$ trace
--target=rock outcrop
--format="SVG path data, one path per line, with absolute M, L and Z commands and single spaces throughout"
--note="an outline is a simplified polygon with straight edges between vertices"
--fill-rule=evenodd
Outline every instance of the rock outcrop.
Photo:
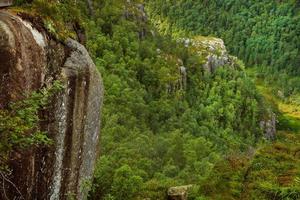
M 187 186 L 182 186 L 172 187 L 168 189 L 168 200 L 187 200 L 188 198 L 188 190 L 193 186 L 191 185 L 185 185 Z
M 126 19 L 130 19 L 135 21 L 139 30 L 138 32 L 141 39 L 145 38 L 147 33 L 146 24 L 148 20 L 148 17 L 145 10 L 145 5 L 141 3 L 137 3 L 133 1 L 129 0 L 127 0 L 125 4 L 124 11 L 124 16 Z
M 0 11 L 0 108 L 4 108 L 11 102 L 23 99 L 25 94 L 50 86 L 57 80 L 62 84 L 64 89 L 54 96 L 48 109 L 41 113 L 41 128 L 48 133 L 54 144 L 48 147 L 35 147 L 25 150 L 15 151 L 11 156 L 9 164 L 12 172 L 9 178 L 12 183 L 5 183 L 6 197 L 0 195 L 0 199 L 46 199 L 54 200 L 71 198 L 76 199 L 84 199 L 86 192 L 84 188 L 85 183 L 92 175 L 98 150 L 98 139 L 100 130 L 100 115 L 103 92 L 102 80 L 86 49 L 76 41 L 69 39 L 63 43 L 51 38 L 40 25 L 34 24 L 6 11 Z
M 277 119 L 276 115 L 273 111 L 269 110 L 268 110 L 265 117 L 260 121 L 260 127 L 263 131 L 265 138 L 269 140 L 274 140 L 276 136 L 276 134 L 277 128 L 276 130 Z
M 222 39 L 212 37 L 208 37 L 198 36 L 197 37 L 190 39 L 183 39 L 184 43 L 185 46 L 190 49 L 190 51 L 194 53 L 203 59 L 203 68 L 207 71 L 211 73 L 213 72 L 219 67 L 226 66 L 224 65 L 232 66 L 234 65 L 237 59 L 229 54 L 226 49 L 225 45 Z
M 223 40 L 218 38 L 198 36 L 193 38 L 181 38 L 176 41 L 179 43 L 183 43 L 187 50 L 191 52 L 193 55 L 197 55 L 199 58 L 200 68 L 209 73 L 213 73 L 217 68 L 225 66 L 235 68 L 237 65 L 237 58 L 228 54 Z M 175 56 L 163 53 L 162 53 L 160 49 L 157 49 L 157 53 L 159 56 L 163 56 L 167 63 L 174 63 L 174 68 L 178 69 L 177 79 L 173 80 L 166 84 L 166 92 L 170 94 L 171 93 L 181 90 L 185 90 L 187 88 L 188 72 L 189 66 L 184 66 L 183 61 L 179 58 Z

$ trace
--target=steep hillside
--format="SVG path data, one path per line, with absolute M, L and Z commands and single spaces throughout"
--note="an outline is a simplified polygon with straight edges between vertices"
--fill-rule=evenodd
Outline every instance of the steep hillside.
M 269 144 L 259 145 L 257 149 L 247 153 L 229 155 L 226 159 L 216 164 L 211 174 L 200 187 L 201 193 L 208 199 L 300 199 L 299 180 L 299 88 L 299 52 L 299 1 L 254 1 L 149 1 L 147 5 L 152 23 L 164 34 L 176 38 L 184 36 L 201 34 L 218 36 L 224 39 L 231 52 L 246 62 L 249 67 L 256 66 L 256 68 L 248 69 L 248 73 L 256 83 L 257 88 L 264 98 L 265 103 L 275 112 L 278 117 L 277 122 L 278 128 L 276 140 Z
M 278 119 L 278 123 L 276 136 L 276 140 L 259 145 L 257 149 L 253 150 L 250 154 L 241 154 L 230 156 L 223 161 L 216 164 L 211 175 L 201 186 L 202 194 L 208 199 L 259 199 L 263 200 L 276 199 L 289 199 L 296 200 L 300 198 L 300 183 L 299 179 L 300 165 L 300 156 L 299 152 L 300 138 L 300 125 L 299 104 L 295 102 L 288 102 L 279 98 L 271 86 L 263 82 L 261 78 L 255 78 L 256 71 L 250 70 L 248 73 L 255 76 L 251 77 L 256 80 L 256 84 L 260 92 L 264 97 L 266 102 L 273 107 L 274 110 L 277 110 Z
M 188 33 L 204 35 L 211 35 L 223 38 L 231 53 L 242 59 L 248 66 L 257 65 L 264 66 L 287 71 L 293 74 L 299 74 L 299 62 L 300 58 L 299 54 L 300 40 L 300 15 L 299 11 L 300 5 L 299 1 L 293 0 L 280 1 L 276 0 L 267 0 L 263 1 L 257 0 L 214 0 L 210 1 L 204 0 L 197 1 L 189 0 L 176 0 L 167 1 L 157 0 L 148 2 L 148 10 L 153 22 L 162 32 L 176 36 Z
M 103 117 L 103 125 L 101 142 L 102 146 L 102 155 L 99 160 L 91 193 L 91 199 L 166 199 L 166 191 L 168 187 L 189 184 L 195 184 L 194 195 L 190 194 L 191 198 L 201 197 L 198 189 L 200 185 L 211 173 L 216 162 L 223 160 L 225 155 L 235 152 L 247 152 L 261 140 L 263 132 L 260 128 L 260 121 L 268 118 L 259 94 L 255 88 L 254 84 L 244 71 L 242 62 L 228 55 L 222 40 L 210 37 L 182 38 L 178 40 L 162 36 L 151 27 L 144 12 L 142 5 L 131 2 L 121 6 L 119 2 L 109 3 L 103 1 L 101 7 L 95 7 L 95 17 L 98 23 L 92 22 L 87 29 L 88 35 L 88 45 L 104 78 L 104 84 L 106 88 Z
M 48 165 L 53 171 L 48 177 L 54 184 L 48 187 L 49 182 L 40 177 L 21 176 L 30 184 L 22 187 L 22 191 L 38 199 L 64 199 L 69 198 L 99 200 L 166 200 L 168 188 L 172 187 L 169 193 L 176 194 L 176 189 L 189 190 L 188 198 L 194 200 L 217 199 L 297 199 L 299 195 L 299 138 L 297 134 L 298 122 L 298 108 L 289 102 L 297 100 L 297 78 L 290 80 L 290 74 L 298 74 L 298 35 L 297 6 L 295 1 L 276 2 L 240 1 L 186 1 L 98 0 L 57 1 L 35 0 L 19 0 L 7 11 L 18 20 L 30 21 L 37 32 L 42 32 L 49 47 L 46 51 L 35 51 L 32 47 L 16 49 L 21 54 L 41 54 L 46 61 L 45 66 L 23 56 L 29 65 L 49 70 L 49 82 L 54 83 L 57 78 L 65 86 L 59 94 L 53 93 L 50 98 L 59 99 L 56 109 L 43 98 L 45 84 L 41 84 L 30 91 L 39 97 L 38 102 L 32 100 L 30 95 L 20 99 L 23 107 L 28 108 L 34 119 L 31 127 L 38 133 L 36 142 L 25 143 L 37 134 L 31 131 L 28 138 L 28 130 L 18 129 L 18 136 L 27 140 L 21 141 L 25 151 L 37 148 L 37 152 L 45 152 L 54 144 L 57 148 L 51 150 L 54 162 L 35 156 L 35 163 L 41 163 L 45 168 L 36 165 L 29 170 L 44 172 Z M 15 119 L 27 122 L 24 112 L 15 114 L 15 101 L 6 100 L 6 108 L 0 101 L 0 131 L 6 130 L 6 134 L 0 135 L 0 158 L 4 160 L 0 166 L 1 183 L 13 185 L 18 176 L 10 162 L 18 148 L 18 141 L 10 131 Z M 256 71 L 247 72 L 242 61 L 230 53 L 245 59 L 247 64 L 264 65 L 276 70 L 286 70 L 289 75 L 278 76 L 274 73 L 266 78 L 265 67 L 258 67 Z M 98 140 L 98 113 L 103 89 L 100 80 L 96 83 L 98 73 L 82 45 L 75 40 L 85 45 L 103 79 L 105 91 L 101 117 L 101 136 Z M 43 130 L 44 117 L 50 115 L 58 127 Z M 100 153 L 92 180 L 88 180 L 93 170 L 98 141 L 100 145 Z M 6 31 L 0 39 L 1 54 L 3 45 L 12 43 Z M 11 64 L 10 68 L 19 69 L 14 60 L 0 55 L 0 59 Z M 266 90 L 266 84 L 279 76 L 281 82 Z M 10 92 L 3 75 L 0 91 Z M 4 197 L 17 188 L 3 187 Z M 287 90 L 278 90 L 279 84 L 288 85 Z M 276 120 L 278 120 L 280 133 L 276 136 Z M 267 29 L 262 28 L 261 20 L 266 20 Z M 26 155 L 20 154 L 17 158 L 27 161 Z M 18 27 L 12 25 L 10 29 L 18 32 Z M 31 28 L 25 27 L 23 31 L 30 33 Z M 1 20 L 0 31 L 6 27 Z M 223 39 L 202 35 L 217 35 Z M 40 186 L 48 191 L 42 191 L 35 188 Z M 20 174 L 26 174 L 26 170 L 20 169 Z M 27 42 L 19 42 L 24 45 L 33 45 Z M 11 53 L 10 47 L 3 52 Z M 58 108 L 66 112 L 55 112 Z M 280 115 L 285 110 L 288 115 Z M 36 70 L 30 69 L 27 75 Z
M 244 0 L 220 0 L 207 1 L 203 0 L 197 1 L 162 1 L 159 0 L 147 2 L 147 10 L 152 22 L 158 29 L 162 33 L 176 38 L 188 35 L 209 35 L 222 38 L 229 50 L 229 52 L 245 62 L 247 67 L 258 66 L 258 70 L 261 75 L 277 89 L 281 91 L 285 97 L 299 93 L 300 84 L 299 71 L 300 24 L 299 1 L 293 0 L 280 1 L 274 0 L 261 1 L 255 0 L 248 1 Z

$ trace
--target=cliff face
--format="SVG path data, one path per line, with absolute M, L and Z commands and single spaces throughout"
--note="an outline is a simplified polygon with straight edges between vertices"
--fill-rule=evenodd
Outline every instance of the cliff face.
M 10 179 L 13 184 L 5 183 L 6 196 L 10 199 L 66 199 L 72 197 L 76 199 L 84 199 L 85 194 L 84 187 L 84 182 L 91 177 L 98 151 L 98 141 L 100 125 L 100 115 L 103 92 L 102 80 L 85 48 L 76 41 L 69 39 L 63 44 L 50 38 L 40 25 L 34 24 L 6 11 L 0 11 L 0 108 L 4 108 L 11 102 L 24 98 L 24 94 L 32 92 L 45 87 L 51 86 L 58 79 L 64 87 L 53 99 L 49 108 L 40 115 L 42 129 L 48 133 L 54 144 L 48 147 L 36 147 L 26 150 L 15 151 L 11 156 L 10 166 L 12 170 Z
M 234 65 L 237 59 L 229 54 L 227 51 L 223 40 L 218 38 L 198 36 L 191 39 L 185 39 L 185 46 L 187 47 L 193 52 L 197 55 L 203 58 L 204 60 L 203 68 L 207 71 L 211 73 L 215 71 L 218 67 L 222 67 L 226 65 L 230 66 Z
M 193 54 L 198 56 L 202 63 L 201 64 L 200 68 L 209 73 L 214 73 L 219 67 L 223 67 L 225 66 L 234 68 L 237 63 L 237 58 L 230 55 L 229 54 L 222 39 L 211 37 L 198 36 L 193 38 L 182 38 L 178 39 L 178 42 L 183 43 L 185 47 L 189 51 Z M 164 56 L 166 61 L 173 60 L 173 63 L 176 63 L 175 66 L 178 70 L 178 79 L 166 85 L 166 89 L 167 93 L 171 93 L 178 90 L 185 90 L 187 86 L 187 82 L 189 70 L 189 66 L 184 66 L 183 61 L 180 59 L 173 56 L 167 55 L 161 55 Z M 160 52 L 159 48 L 158 50 L 159 54 Z

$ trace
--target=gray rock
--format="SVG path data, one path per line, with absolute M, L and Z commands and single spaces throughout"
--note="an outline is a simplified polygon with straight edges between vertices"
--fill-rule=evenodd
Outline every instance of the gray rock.
M 187 200 L 188 198 L 188 190 L 193 186 L 191 185 L 187 185 L 185 186 L 181 186 L 173 187 L 169 188 L 167 193 L 168 195 L 168 200 Z
M 264 119 L 260 121 L 260 126 L 264 133 L 266 139 L 267 138 L 269 140 L 274 140 L 276 136 L 276 127 L 277 121 L 276 114 L 274 112 L 270 111 L 268 111 L 267 115 Z
M 208 37 L 198 36 L 197 37 L 191 38 L 182 38 L 177 41 L 179 42 L 183 42 L 184 46 L 190 49 L 190 50 L 204 59 L 204 62 L 202 66 L 207 72 L 213 73 L 218 67 L 222 67 L 226 65 L 230 66 L 234 66 L 236 58 L 232 56 L 229 55 L 227 51 L 224 43 L 222 39 L 212 37 Z
M 193 46 L 199 49 L 203 49 L 197 52 L 200 54 L 206 57 L 206 62 L 203 66 L 205 70 L 212 73 L 213 72 L 219 67 L 222 67 L 226 65 L 231 65 L 233 64 L 231 56 L 228 53 L 222 39 L 210 37 L 196 37 L 192 42 Z M 204 48 L 205 51 L 203 51 Z
M 66 87 L 57 100 L 56 118 L 61 119 L 57 121 L 57 126 L 60 127 L 59 132 L 56 137 L 57 144 L 60 144 L 56 150 L 55 170 L 51 187 L 51 192 L 50 199 L 58 199 L 59 195 L 62 200 L 64 194 L 71 194 L 80 199 L 84 199 L 85 192 L 81 191 L 84 185 L 84 181 L 90 179 L 93 171 L 98 150 L 98 144 L 100 128 L 100 111 L 103 94 L 103 88 L 101 79 L 94 64 L 85 48 L 80 44 L 74 40 L 68 39 L 65 46 L 71 50 L 70 56 L 66 60 L 61 72 L 62 81 Z M 68 134 L 69 130 L 73 134 Z M 65 151 L 67 146 L 68 152 Z M 63 125 L 61 126 L 62 121 Z
M 186 67 L 182 66 L 178 69 L 180 70 L 180 89 L 184 90 L 186 89 L 187 81 L 187 71 Z
M 4 7 L 11 6 L 13 4 L 13 0 L 0 0 L 0 7 Z

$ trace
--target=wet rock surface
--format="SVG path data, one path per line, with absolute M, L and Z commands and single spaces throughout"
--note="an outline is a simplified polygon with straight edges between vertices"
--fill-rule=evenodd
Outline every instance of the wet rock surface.
M 6 193 L 9 199 L 83 199 L 86 192 L 82 190 L 85 181 L 91 177 L 98 151 L 98 139 L 100 130 L 100 114 L 103 95 L 103 87 L 101 78 L 85 47 L 73 40 L 69 39 L 64 43 L 59 42 L 49 37 L 46 32 L 35 28 L 34 24 L 6 11 L 0 11 L 0 108 L 4 108 L 11 102 L 22 99 L 29 93 L 51 85 L 57 80 L 62 84 L 64 89 L 55 95 L 49 108 L 41 113 L 41 128 L 48 133 L 54 144 L 48 147 L 36 147 L 26 150 L 15 151 L 11 156 L 9 164 L 12 172 L 9 178 L 13 184 L 5 184 Z M 4 198 L 1 193 L 0 199 Z

